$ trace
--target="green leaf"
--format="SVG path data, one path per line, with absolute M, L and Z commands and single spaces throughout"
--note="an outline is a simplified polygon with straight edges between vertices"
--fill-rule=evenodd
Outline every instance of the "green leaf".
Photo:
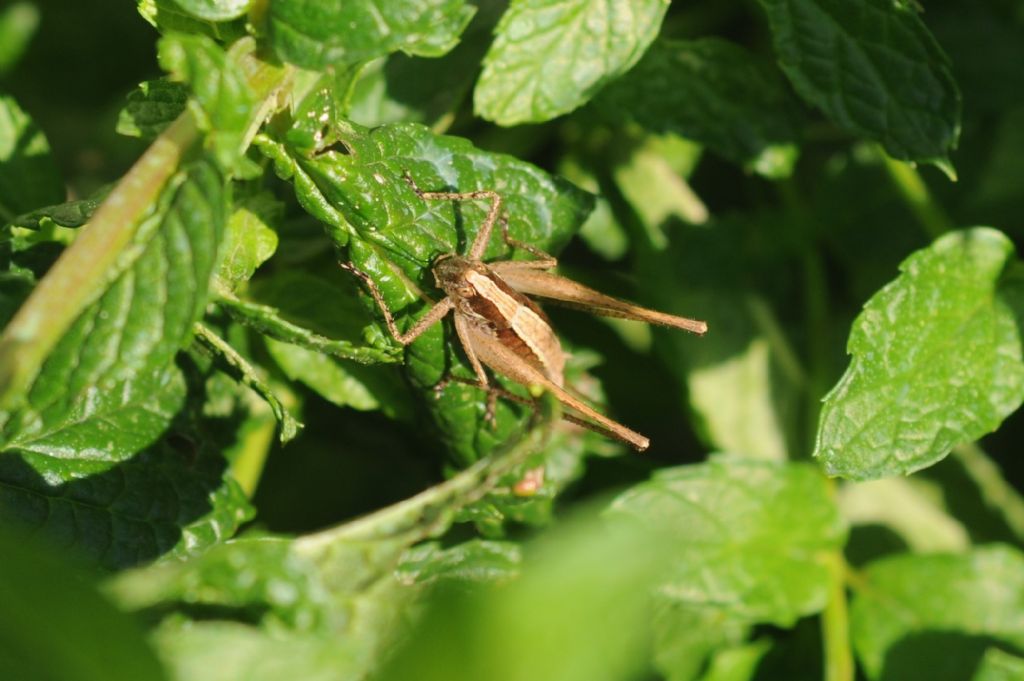
M 410 545 L 445 533 L 459 508 L 486 493 L 500 477 L 517 466 L 539 445 L 539 434 L 495 459 L 487 460 L 414 497 L 344 525 L 294 539 L 255 537 L 230 541 L 183 561 L 167 561 L 119 575 L 107 583 L 107 590 L 121 606 L 161 619 L 153 637 L 162 655 L 172 665 L 176 678 L 191 681 L 226 681 L 230 679 L 365 679 L 393 646 L 412 599 L 421 593 L 421 586 L 395 576 Z M 458 566 L 449 565 L 432 573 L 460 574 Z M 512 557 L 512 547 L 499 552 Z
M 992 648 L 987 651 L 976 674 L 972 677 L 972 681 L 1019 681 L 1024 678 L 1024 657 L 1012 655 L 997 648 Z
M 0 484 L 3 514 L 46 526 L 48 531 L 109 565 L 125 565 L 154 557 L 177 545 L 195 548 L 233 531 L 248 513 L 237 487 L 223 478 L 224 459 L 192 444 L 188 435 L 161 438 L 185 402 L 185 385 L 179 370 L 172 365 L 178 350 L 190 342 L 193 324 L 205 311 L 208 284 L 216 263 L 225 221 L 223 177 L 211 163 L 199 160 L 178 173 L 161 195 L 160 203 L 142 225 L 101 295 L 81 314 L 51 352 L 17 408 L 0 414 Z M 197 522 L 195 533 L 184 528 Z
M 375 389 L 390 388 L 391 392 L 398 392 L 402 388 L 397 380 L 388 380 L 383 372 L 388 370 L 342 362 L 328 355 L 268 338 L 267 349 L 287 377 L 292 380 L 300 381 L 329 401 L 340 407 L 349 407 L 363 411 L 383 409 L 382 402 L 375 393 Z M 395 412 L 389 407 L 385 412 Z
M 829 574 L 824 555 L 841 547 L 845 540 L 845 527 L 829 491 L 828 483 L 812 465 L 755 461 L 717 455 L 707 463 L 661 470 L 650 482 L 637 485 L 616 499 L 610 510 L 613 515 L 663 529 L 675 540 L 675 567 L 659 593 L 682 604 L 718 606 L 749 621 L 766 622 L 789 627 L 796 619 L 819 611 L 826 603 Z
M 281 316 L 281 311 L 270 306 L 253 303 L 225 296 L 217 300 L 221 307 L 237 322 L 252 328 L 270 338 L 337 357 L 367 364 L 384 363 L 394 363 L 399 361 L 397 351 L 369 346 L 359 346 L 347 340 L 329 338 L 318 334 L 307 328 L 291 322 Z
M 942 502 L 942 489 L 918 476 L 911 478 L 890 478 L 868 482 L 844 485 L 839 491 L 839 503 L 844 515 L 852 525 L 882 525 L 897 535 L 914 552 L 965 551 L 971 543 L 967 528 L 945 508 Z
M 665 250 L 651 254 L 640 251 L 633 269 L 644 303 L 662 311 L 705 320 L 711 330 L 705 339 L 671 332 L 653 334 L 654 348 L 685 394 L 693 411 L 695 429 L 712 448 L 749 457 L 784 460 L 804 444 L 798 433 L 800 402 L 806 381 L 800 362 L 789 345 L 785 329 L 766 299 L 771 292 L 762 283 L 768 275 L 776 282 L 791 265 L 777 255 L 779 226 L 766 217 L 718 218 L 698 227 L 685 227 L 677 222 L 684 207 L 695 218 L 706 208 L 698 198 L 696 202 L 680 200 L 669 213 L 665 201 L 654 198 L 661 193 L 682 195 L 673 185 L 689 188 L 676 174 L 616 170 L 617 185 L 650 232 L 668 237 Z M 737 243 L 742 245 L 743 256 L 736 254 Z
M 280 442 L 284 444 L 295 437 L 302 425 L 294 419 L 268 384 L 259 374 L 256 368 L 239 352 L 210 328 L 200 322 L 194 326 L 196 334 L 196 341 L 212 356 L 221 363 L 219 367 L 234 379 L 260 396 L 269 407 L 280 427 Z
M 174 0 L 136 0 L 139 13 L 148 22 L 163 33 L 176 32 L 206 35 L 223 42 L 227 43 L 247 35 L 243 21 L 221 22 L 201 19 L 195 14 L 186 10 Z M 212 0 L 208 3 L 203 0 L 184 0 L 195 5 L 203 4 L 236 5 L 239 0 Z
M 667 545 L 653 529 L 604 523 L 590 514 L 565 523 L 528 548 L 522 577 L 508 584 L 471 589 L 436 589 L 426 614 L 376 678 L 380 681 L 472 679 L 495 681 L 523 681 L 527 679 L 557 679 L 561 681 L 585 681 L 643 678 L 650 588 L 664 568 Z
M 216 22 L 232 20 L 243 16 L 248 10 L 252 0 L 173 0 L 178 6 L 199 19 Z
M 109 193 L 109 187 L 105 187 L 88 198 L 65 202 L 37 209 L 14 218 L 12 224 L 34 230 L 43 230 L 51 224 L 62 227 L 71 228 L 76 228 L 85 224 Z
M 731 451 L 746 452 L 755 457 L 778 460 L 785 459 L 787 448 L 774 406 L 769 399 L 770 391 L 772 360 L 770 348 L 763 337 L 755 337 L 741 354 L 722 362 L 694 368 L 689 374 L 689 385 L 693 407 L 703 416 L 703 425 L 710 441 Z M 741 401 L 733 402 L 729 398 L 739 396 Z
M 70 447 L 73 452 L 94 446 L 102 451 L 122 445 L 118 442 L 109 445 L 106 423 L 121 411 L 159 398 L 163 388 L 171 383 L 166 369 L 177 352 L 191 337 L 192 323 L 203 314 L 210 275 L 215 264 L 225 221 L 222 176 L 210 164 L 198 161 L 179 173 L 161 197 L 161 205 L 137 232 L 133 260 L 121 263 L 122 270 L 110 283 L 101 296 L 76 321 L 54 348 L 26 396 L 25 404 L 2 419 L 2 445 L 55 455 Z M 132 438 L 111 455 L 121 455 L 155 440 L 160 431 L 141 427 L 125 431 Z M 168 403 L 168 409 L 143 408 L 143 413 L 162 414 L 153 421 L 162 422 L 176 410 Z M 88 445 L 73 445 L 74 435 L 81 430 Z M 150 381 L 148 388 L 132 389 L 135 381 Z
M 995 429 L 1024 400 L 1024 364 L 1021 359 L 1020 333 L 1014 307 L 1020 294 L 1001 285 L 1000 279 L 1014 246 L 1004 234 L 986 227 L 948 234 L 909 257 L 900 267 L 902 274 L 870 299 L 852 329 L 847 348 L 853 359 L 846 372 L 824 401 L 815 452 L 829 473 L 859 480 L 913 472 L 941 460 L 955 444 L 973 440 Z
M 241 538 L 213 547 L 189 561 L 167 562 L 125 573 L 112 582 L 110 588 L 122 605 L 134 608 L 149 607 L 163 603 L 186 603 L 193 606 L 217 606 L 237 611 L 241 616 L 248 608 L 257 610 L 264 625 L 284 627 L 301 631 L 312 631 L 329 626 L 331 605 L 328 593 L 316 573 L 315 566 L 307 559 L 295 554 L 291 540 L 272 537 Z
M 207 143 L 223 167 L 232 167 L 242 152 L 243 137 L 249 125 L 255 103 L 255 96 L 240 66 L 232 59 L 211 39 L 203 35 L 168 34 L 159 40 L 158 57 L 160 65 L 176 79 L 187 83 L 195 97 L 196 106 L 191 107 L 201 127 L 207 131 Z
M 408 172 L 423 190 L 467 192 L 486 189 L 497 191 L 503 198 L 511 236 L 546 250 L 557 251 L 582 222 L 592 205 L 592 197 L 561 179 L 550 176 L 534 166 L 505 155 L 479 151 L 464 139 L 433 135 L 423 126 L 411 124 L 384 126 L 371 131 L 340 123 L 323 139 L 324 152 L 294 156 L 263 142 L 261 148 L 277 157 L 278 172 L 294 181 L 297 197 L 305 209 L 332 228 L 331 236 L 339 246 L 346 246 L 349 260 L 375 279 L 401 328 L 427 309 L 405 282 L 410 281 L 425 292 L 435 287 L 429 267 L 438 255 L 465 251 L 482 224 L 487 208 L 485 201 L 423 201 L 402 177 Z M 437 427 L 458 462 L 471 463 L 519 430 L 526 417 L 523 410 L 501 403 L 495 430 L 483 421 L 485 403 L 478 389 L 457 384 L 449 386 L 437 400 L 432 389 L 451 367 L 461 376 L 473 375 L 449 344 L 439 323 L 406 349 L 406 367 L 413 385 L 423 391 Z M 495 258 L 508 253 L 496 230 L 485 258 Z M 386 330 L 376 331 L 376 341 L 388 344 Z
M 476 10 L 461 0 L 292 0 L 271 0 L 267 13 L 267 31 L 270 44 L 279 58 L 307 69 L 322 69 L 329 66 L 339 68 L 399 51 L 414 55 L 437 57 L 452 49 Z
M 65 197 L 65 192 L 47 141 L 43 133 L 10 96 L 0 96 L 0 223 L 8 222 L 18 215 L 43 206 L 62 202 Z
M 699 678 L 709 656 L 719 649 L 740 643 L 746 639 L 750 629 L 750 623 L 730 613 L 727 608 L 691 606 L 670 598 L 658 597 L 652 622 L 654 634 L 653 645 L 653 664 L 668 681 L 689 681 Z
M 761 674 L 761 662 L 774 646 L 771 639 L 765 638 L 743 645 L 739 645 L 718 651 L 714 656 L 705 675 L 701 677 L 701 681 L 750 681 Z
M 870 0 L 854 3 L 837 0 L 760 0 L 771 25 L 775 50 L 781 67 L 800 95 L 848 132 L 880 142 L 893 158 L 935 163 L 941 167 L 948 166 L 948 154 L 957 146 L 960 130 L 960 93 L 952 75 L 948 59 L 918 15 L 917 7 L 908 1 Z
M 473 539 L 446 549 L 436 542 L 418 545 L 405 554 L 395 574 L 403 584 L 427 584 L 441 581 L 474 582 L 506 582 L 519 576 L 522 560 L 521 549 L 518 543 Z
M 593 0 L 514 0 L 496 28 L 496 39 L 484 60 L 484 68 L 474 94 L 475 111 L 479 116 L 506 126 L 530 122 L 542 122 L 569 112 L 586 103 L 605 85 L 630 69 L 640 58 L 659 32 L 668 4 L 667 0 L 638 0 L 628 3 L 610 3 Z
M 6 74 L 17 64 L 35 33 L 39 23 L 39 11 L 31 2 L 13 2 L 0 12 L 0 75 Z
M 262 192 L 235 200 L 234 209 L 228 221 L 225 237 L 224 252 L 217 275 L 218 280 L 231 291 L 248 282 L 258 267 L 272 256 L 277 249 L 278 237 L 272 225 L 279 224 L 285 207 L 270 192 Z
M 458 107 L 467 96 L 479 72 L 480 63 L 493 38 L 493 30 L 504 8 L 502 3 L 488 3 L 481 5 L 463 34 L 459 43 L 452 51 L 440 58 L 420 58 L 398 53 L 373 61 L 361 68 L 351 91 L 346 93 L 345 115 L 348 119 L 369 127 L 398 122 L 420 122 L 437 129 L 447 128 L 458 111 Z
M 185 111 L 189 94 L 188 88 L 185 84 L 165 79 L 158 79 L 143 82 L 128 94 L 126 106 L 120 111 L 116 128 L 117 132 L 123 135 L 152 140 Z
M 234 622 L 198 621 L 165 621 L 153 632 L 153 643 L 167 663 L 173 679 L 180 681 L 277 681 L 283 679 L 300 679 L 304 681 L 332 681 L 364 678 L 368 664 L 355 659 L 357 655 L 344 648 L 345 640 L 284 632 L 270 632 Z
M 1024 610 L 1024 554 L 1010 546 L 993 545 L 977 548 L 968 554 L 903 555 L 878 561 L 870 565 L 864 575 L 864 588 L 858 591 L 851 608 L 851 631 L 854 645 L 864 670 L 870 679 L 929 678 L 938 681 L 969 678 L 987 648 L 999 644 L 1024 648 L 1024 625 L 1019 614 Z
M 0 563 L 0 677 L 7 679 L 35 679 L 41 681 L 159 681 L 167 677 L 135 622 L 102 597 L 82 572 L 68 565 L 67 557 L 26 537 L 13 533 L 7 525 L 0 527 L 0 552 L 5 557 Z
M 365 358 L 361 363 L 350 361 L 358 358 L 330 352 L 330 345 L 305 342 L 303 337 L 289 338 L 271 335 L 266 340 L 267 349 L 284 373 L 292 380 L 299 380 L 334 404 L 362 410 L 382 410 L 391 416 L 400 415 L 405 418 L 412 414 L 408 391 L 395 367 L 367 365 Z M 340 270 L 332 271 L 330 278 L 290 269 L 260 282 L 251 291 L 254 298 L 273 307 L 280 314 L 305 329 L 306 336 L 315 334 L 331 343 L 348 343 L 352 345 L 361 341 L 365 328 L 371 324 L 371 318 L 357 298 L 356 282 L 346 278 Z M 394 361 L 391 356 L 378 352 L 385 360 Z
M 707 146 L 712 150 L 767 177 L 783 177 L 791 174 L 797 155 L 799 110 L 776 70 L 739 46 L 716 38 L 690 41 L 657 40 L 633 70 L 604 91 L 599 100 L 606 111 L 615 117 L 627 117 L 656 132 L 673 132 Z

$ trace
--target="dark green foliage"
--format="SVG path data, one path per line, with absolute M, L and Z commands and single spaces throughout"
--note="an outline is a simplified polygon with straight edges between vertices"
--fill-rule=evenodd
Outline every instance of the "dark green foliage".
M 70 40 L 30 1 L 0 8 L 0 679 L 77 679 L 626 681 L 1012 679 L 1024 669 L 1024 509 L 1018 409 L 1024 396 L 1020 238 L 1024 105 L 1018 68 L 1024 31 L 1012 2 L 929 3 L 926 15 L 912 1 L 762 0 L 758 3 L 564 0 L 142 0 L 124 24 L 70 3 L 59 16 L 81 36 L 103 36 L 91 58 L 51 65 Z M 431 269 L 439 256 L 467 252 L 487 216 L 487 201 L 423 200 L 412 184 L 427 192 L 498 191 L 511 237 L 561 257 L 561 273 L 615 296 L 709 322 L 705 338 L 546 307 L 566 352 L 566 388 L 653 440 L 647 455 L 564 421 L 557 401 L 497 374 L 492 381 L 519 399 L 499 399 L 493 424 L 465 354 L 448 318 L 404 348 L 392 339 L 363 282 L 338 266 L 350 262 L 376 282 L 400 329 L 408 329 L 441 297 Z M 496 226 L 483 260 L 534 258 L 506 244 Z M 94 63 L 108 65 L 80 89 L 72 87 Z

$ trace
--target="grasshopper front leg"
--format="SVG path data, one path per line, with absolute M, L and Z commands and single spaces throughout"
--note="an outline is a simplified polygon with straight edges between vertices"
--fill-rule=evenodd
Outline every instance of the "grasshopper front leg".
M 408 332 L 402 333 L 398 329 L 391 311 L 387 305 L 375 281 L 367 274 L 358 269 L 350 263 L 340 263 L 341 268 L 352 273 L 363 281 L 384 317 L 385 323 L 392 337 L 399 343 L 404 346 L 408 345 L 441 319 L 455 307 L 453 302 L 448 296 L 432 306 L 424 316 L 416 322 Z
M 384 299 L 375 281 L 368 275 L 349 263 L 340 263 L 341 268 L 352 273 L 363 281 L 384 317 L 385 323 L 392 337 L 403 346 L 409 345 L 435 323 L 439 322 L 447 313 L 454 309 L 454 303 L 450 297 L 446 297 L 431 307 L 425 315 L 415 323 L 408 332 L 403 333 L 398 330 L 392 313 Z M 468 324 L 464 318 L 456 314 L 455 325 L 457 335 L 477 378 L 477 385 L 486 390 L 490 389 L 486 373 L 469 340 Z M 485 417 L 493 426 L 496 422 L 495 416 L 497 393 L 489 393 Z M 434 388 L 435 398 L 439 398 L 450 378 L 444 378 Z
M 466 256 L 469 260 L 480 261 L 489 241 L 495 224 L 501 212 L 502 204 L 502 196 L 495 191 L 491 190 L 480 190 L 469 192 L 438 192 L 421 190 L 407 171 L 403 176 L 419 197 L 425 200 L 464 200 L 487 199 L 490 203 L 487 215 Z

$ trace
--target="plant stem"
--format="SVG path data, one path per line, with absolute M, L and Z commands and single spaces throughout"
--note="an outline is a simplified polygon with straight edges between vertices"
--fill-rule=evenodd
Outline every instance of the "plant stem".
M 328 338 L 285 320 L 275 308 L 242 300 L 227 292 L 222 292 L 215 302 L 235 321 L 254 329 L 265 336 L 324 354 L 364 364 L 391 364 L 401 362 L 401 351 L 356 345 L 348 341 Z
M 883 152 L 880 152 L 887 170 L 902 198 L 926 233 L 934 240 L 954 228 L 953 223 L 933 199 L 918 170 L 911 164 L 893 159 Z
M 186 111 L 157 138 L 110 193 L 72 244 L 67 248 L 37 285 L 0 336 L 0 408 L 10 407 L 14 397 L 20 394 L 34 378 L 43 361 L 76 318 L 103 291 L 118 260 L 136 233 L 142 217 L 156 201 L 164 186 L 177 170 L 182 156 L 198 139 L 199 132 L 191 114 Z
M 782 201 L 791 220 L 804 238 L 805 245 L 801 255 L 805 333 L 808 348 L 807 352 L 804 407 L 804 430 L 803 443 L 808 453 L 813 451 L 816 439 L 821 400 L 827 390 L 829 374 L 829 313 L 826 295 L 827 288 L 821 254 L 814 241 L 813 224 L 808 216 L 797 186 L 790 181 L 779 183 L 779 189 Z
M 153 206 L 167 183 L 177 171 L 184 155 L 201 137 L 194 116 L 187 110 L 161 133 L 116 185 L 69 246 L 40 281 L 0 335 L 0 409 L 10 409 L 35 378 L 47 356 L 78 316 L 101 295 L 119 270 L 118 264 L 135 236 L 144 216 Z M 290 77 L 291 69 L 271 65 L 254 58 L 251 53 L 255 42 L 240 41 L 235 52 L 261 102 L 253 111 L 252 124 L 246 138 L 246 145 L 278 100 L 277 93 Z
M 805 315 L 807 327 L 808 349 L 808 362 L 810 369 L 808 374 L 805 422 L 807 433 L 805 440 L 809 452 L 813 452 L 816 442 L 821 403 L 828 389 L 828 365 L 829 349 L 828 302 L 825 295 L 826 287 L 825 276 L 820 253 L 815 249 L 806 249 L 802 258 L 802 264 L 805 293 Z
M 264 399 L 271 408 L 280 425 L 280 439 L 282 443 L 294 438 L 301 426 L 290 414 L 268 385 L 257 374 L 256 369 L 229 344 L 209 328 L 199 322 L 193 325 L 195 333 L 195 339 L 213 355 L 223 361 L 240 382 L 254 391 Z
M 822 616 L 824 656 L 824 681 L 853 681 L 855 677 L 855 667 L 850 643 L 849 618 L 847 603 L 845 562 L 841 552 L 830 552 L 826 558 L 830 576 L 830 591 L 828 601 Z
M 514 470 L 543 446 L 552 425 L 560 416 L 556 405 L 552 405 L 542 416 L 543 421 L 521 440 L 512 445 L 503 452 L 481 460 L 448 480 L 407 499 L 350 522 L 299 538 L 295 542 L 296 550 L 301 554 L 317 556 L 329 551 L 331 547 L 340 543 L 384 539 L 396 542 L 402 549 L 424 539 L 439 535 L 451 525 L 456 511 L 482 498 L 495 487 L 500 478 Z

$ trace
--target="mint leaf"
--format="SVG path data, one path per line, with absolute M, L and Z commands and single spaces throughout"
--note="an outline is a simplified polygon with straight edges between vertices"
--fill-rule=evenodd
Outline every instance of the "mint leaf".
M 913 472 L 941 460 L 955 444 L 974 440 L 996 428 L 1024 400 L 1024 363 L 1021 358 L 1020 332 L 1014 308 L 1019 295 L 1001 286 L 1000 279 L 1014 248 L 1009 239 L 994 229 L 978 228 L 946 235 L 901 263 L 901 275 L 870 299 L 852 329 L 847 348 L 853 359 L 846 372 L 824 401 L 815 452 L 829 473 L 860 480 Z
M 11 97 L 0 95 L 0 224 L 8 222 L 18 215 L 45 205 L 60 203 L 66 196 L 45 135 Z
M 5 515 L 48 526 L 48 531 L 111 566 L 130 564 L 156 556 L 179 544 L 193 549 L 235 530 L 248 509 L 236 486 L 222 478 L 225 463 L 218 453 L 197 453 L 188 435 L 160 439 L 185 403 L 186 389 L 180 372 L 171 362 L 191 338 L 193 322 L 202 316 L 226 218 L 222 176 L 211 163 L 199 160 L 182 169 L 165 189 L 153 214 L 145 220 L 104 291 L 77 319 L 54 347 L 18 407 L 0 414 L 0 487 L 5 491 L 0 507 Z M 198 524 L 183 535 L 183 525 Z
M 374 277 L 400 326 L 407 325 L 427 308 L 396 273 L 396 268 L 423 291 L 433 291 L 434 279 L 429 268 L 438 255 L 464 251 L 482 225 L 487 208 L 486 201 L 423 201 L 403 178 L 408 171 L 422 190 L 467 192 L 482 189 L 496 190 L 503 198 L 512 237 L 556 252 L 582 222 L 592 205 L 592 197 L 568 183 L 514 158 L 477 149 L 464 139 L 431 134 L 424 126 L 411 124 L 384 126 L 370 131 L 340 122 L 323 134 L 323 152 L 306 155 L 261 141 L 261 148 L 276 160 L 279 174 L 294 181 L 298 200 L 308 212 L 332 227 L 331 236 L 358 268 Z M 529 411 L 500 402 L 496 430 L 484 422 L 484 404 L 475 388 L 458 384 L 449 385 L 438 400 L 432 390 L 450 368 L 463 377 L 472 375 L 457 350 L 445 341 L 444 324 L 438 324 L 406 349 L 406 369 L 414 386 L 422 390 L 442 438 L 462 465 L 471 463 L 520 430 Z M 508 255 L 496 228 L 485 258 Z M 375 342 L 392 345 L 385 330 L 375 330 Z
M 224 254 L 217 273 L 218 280 L 231 291 L 248 282 L 259 266 L 273 255 L 278 245 L 278 236 L 272 225 L 279 224 L 285 207 L 268 192 L 260 192 L 246 197 L 236 198 L 225 235 Z
M 202 620 L 194 621 L 164 621 L 151 633 L 153 644 L 167 662 L 174 679 L 193 681 L 279 681 L 284 678 L 317 681 L 364 678 L 371 665 L 361 658 L 360 652 L 345 649 L 346 640 L 291 632 L 271 632 L 234 622 Z
M 185 84 L 165 79 L 159 79 L 144 82 L 128 94 L 126 106 L 120 111 L 116 128 L 117 132 L 127 136 L 153 139 L 158 135 L 185 110 L 188 99 L 188 88 Z
M 462 102 L 470 92 L 480 68 L 480 62 L 492 41 L 494 27 L 504 9 L 503 3 L 482 3 L 461 36 L 459 44 L 450 52 L 439 58 L 413 57 L 399 52 L 369 63 L 359 70 L 358 77 L 346 95 L 344 111 L 347 119 L 372 128 L 387 123 L 406 122 L 421 122 L 436 130 L 447 128 Z
M 0 12 L 0 75 L 7 74 L 20 59 L 35 33 L 39 23 L 39 11 L 31 2 L 12 2 Z
M 398 581 L 395 572 L 412 544 L 444 534 L 459 509 L 487 492 L 503 474 L 519 465 L 541 440 L 534 436 L 499 457 L 481 463 L 412 498 L 346 524 L 298 538 L 254 537 L 231 541 L 182 561 L 167 561 L 118 575 L 107 583 L 107 591 L 122 608 L 144 612 L 162 620 L 155 629 L 154 642 L 179 677 L 197 681 L 291 678 L 301 673 L 301 678 L 364 678 L 378 667 L 383 655 L 393 647 L 411 601 L 422 593 L 422 587 L 409 580 Z M 501 552 L 511 556 L 515 550 L 510 547 Z
M 844 515 L 854 526 L 883 527 L 895 534 L 909 549 L 916 552 L 963 551 L 970 546 L 970 538 L 964 523 L 945 508 L 942 488 L 921 476 L 909 478 L 888 478 L 864 483 L 841 486 L 837 500 Z
M 977 548 L 966 554 L 902 555 L 877 561 L 869 566 L 864 574 L 865 588 L 857 592 L 851 611 L 851 632 L 855 648 L 868 678 L 927 678 L 939 681 L 969 678 L 986 648 L 994 643 L 1024 648 L 1024 625 L 1020 617 L 1024 604 L 1024 554 L 1010 546 L 992 545 Z
M 949 60 L 918 16 L 918 9 L 912 3 L 875 0 L 853 3 L 842 0 L 760 0 L 771 26 L 775 50 L 781 67 L 799 94 L 849 133 L 880 142 L 893 158 L 948 165 L 948 154 L 957 146 L 960 130 L 960 93 L 950 69 Z
M 566 681 L 642 678 L 647 666 L 645 655 L 651 586 L 664 569 L 665 555 L 671 551 L 654 529 L 604 523 L 592 513 L 567 522 L 527 548 L 522 577 L 508 584 L 467 590 L 436 589 L 427 603 L 425 615 L 377 677 L 381 681 L 416 680 L 485 679 L 492 681 L 521 681 L 527 679 L 556 679 Z
M 246 13 L 252 0 L 173 0 L 177 5 L 194 16 L 200 19 L 217 22 L 230 20 L 238 18 Z
M 278 340 L 322 353 L 366 364 L 385 363 L 394 363 L 398 361 L 398 352 L 390 349 L 358 345 L 348 340 L 329 338 L 316 333 L 309 328 L 293 323 L 281 316 L 281 311 L 269 306 L 248 302 L 225 296 L 218 300 L 219 305 L 237 322 L 252 328 L 271 339 Z
M 192 12 L 185 9 L 174 0 L 136 0 L 138 11 L 143 18 L 162 33 L 174 32 L 202 34 L 226 43 L 247 35 L 243 21 L 227 22 L 219 22 L 202 19 Z M 237 4 L 237 0 L 212 0 L 208 3 L 203 0 L 186 0 L 194 5 L 215 3 L 225 6 Z
M 269 407 L 279 425 L 279 440 L 283 444 L 294 438 L 303 425 L 294 419 L 268 384 L 260 375 L 255 366 L 233 347 L 205 324 L 195 323 L 196 343 L 219 363 L 219 368 L 227 375 L 259 395 Z
M 12 222 L 15 226 L 36 230 L 41 230 L 47 227 L 51 223 L 61 227 L 76 228 L 85 224 L 108 194 L 109 188 L 105 188 L 88 198 L 65 202 L 37 209 L 14 218 Z
M 273 307 L 276 311 L 305 330 L 305 336 L 291 337 L 270 333 L 266 339 L 267 349 L 285 375 L 306 385 L 334 404 L 362 410 L 382 410 L 388 415 L 408 417 L 412 411 L 408 390 L 395 368 L 368 365 L 383 360 L 393 362 L 392 356 L 380 351 L 367 357 L 331 352 L 331 345 L 348 343 L 349 348 L 361 343 L 365 328 L 373 322 L 358 298 L 357 282 L 337 269 L 322 277 L 296 270 L 284 271 L 255 285 L 250 293 L 254 298 Z M 307 342 L 315 335 L 327 343 Z M 366 348 L 372 354 L 376 348 Z
M 462 582 L 506 582 L 519 576 L 522 560 L 520 545 L 514 542 L 504 542 L 473 539 L 449 548 L 442 548 L 440 544 L 435 542 L 421 544 L 409 550 L 404 556 L 395 574 L 403 584 L 426 584 L 448 580 Z
M 669 598 L 659 597 L 656 601 L 652 622 L 653 634 L 653 661 L 655 666 L 668 681 L 690 681 L 701 678 L 700 673 L 706 665 L 708 657 L 718 649 L 743 642 L 749 634 L 750 623 L 729 613 L 727 608 L 691 606 Z
M 1017 681 L 1024 677 L 1024 657 L 1012 655 L 997 648 L 992 648 L 987 651 L 976 674 L 972 677 L 972 681 Z
M 783 177 L 791 174 L 797 153 L 799 110 L 776 70 L 741 47 L 715 37 L 693 41 L 661 40 L 655 42 L 633 70 L 609 87 L 598 100 L 607 112 L 618 117 L 625 116 L 656 132 L 673 132 L 702 144 L 727 158 L 769 177 Z
M 342 362 L 328 355 L 299 346 L 267 338 L 267 349 L 285 375 L 290 379 L 300 381 L 335 405 L 364 411 L 383 409 L 390 393 L 398 395 L 402 388 L 399 376 L 386 374 L 389 370 Z M 394 415 L 394 410 L 390 406 L 384 410 Z M 384 395 L 378 396 L 378 391 L 384 391 Z M 395 401 L 400 401 L 400 397 L 395 397 Z
M 764 672 L 762 662 L 771 650 L 775 647 L 771 639 L 761 638 L 752 642 L 734 646 L 717 651 L 712 658 L 706 674 L 701 677 L 701 681 L 751 681 Z M 674 678 L 668 681 L 676 681 Z
M 202 35 L 168 34 L 159 40 L 158 59 L 162 68 L 171 73 L 173 78 L 187 82 L 194 96 L 197 106 L 192 107 L 202 128 L 207 131 L 207 143 L 223 167 L 232 167 L 242 151 L 243 136 L 248 127 L 255 104 L 255 96 L 243 71 L 212 39 Z
M 7 525 L 0 527 L 0 552 L 5 557 L 0 563 L 0 675 L 8 679 L 34 679 L 78 681 L 158 681 L 166 678 L 162 668 L 135 621 L 98 594 L 95 587 L 73 566 L 68 564 L 67 556 L 12 531 Z
M 661 470 L 648 482 L 635 486 L 614 500 L 610 514 L 664 530 L 678 543 L 672 548 L 675 566 L 660 589 L 661 595 L 686 605 L 715 605 L 752 622 L 767 622 L 790 627 L 796 619 L 819 611 L 826 603 L 829 574 L 822 555 L 840 549 L 845 540 L 845 526 L 832 499 L 826 479 L 810 465 L 746 460 L 719 455 L 706 463 Z
M 321 629 L 329 625 L 331 603 L 323 584 L 319 582 L 314 565 L 294 552 L 291 540 L 273 537 L 241 538 L 216 546 L 188 561 L 169 562 L 123 574 L 114 581 L 112 587 L 122 604 L 136 608 L 153 606 L 162 603 L 184 603 L 224 607 L 241 611 L 250 607 L 261 607 L 263 624 L 307 631 Z M 239 578 L 244 573 L 248 578 Z
M 475 10 L 461 0 L 293 0 L 272 0 L 267 11 L 267 31 L 270 44 L 279 58 L 307 69 L 322 69 L 329 66 L 338 68 L 399 51 L 409 54 L 436 57 L 444 54 L 454 47 Z
M 475 111 L 480 116 L 504 126 L 548 120 L 569 112 L 586 103 L 606 84 L 628 70 L 634 65 L 657 35 L 669 3 L 664 0 L 637 0 L 627 3 L 609 3 L 592 0 L 514 0 L 496 28 L 496 40 L 484 59 L 484 67 L 474 94 Z

